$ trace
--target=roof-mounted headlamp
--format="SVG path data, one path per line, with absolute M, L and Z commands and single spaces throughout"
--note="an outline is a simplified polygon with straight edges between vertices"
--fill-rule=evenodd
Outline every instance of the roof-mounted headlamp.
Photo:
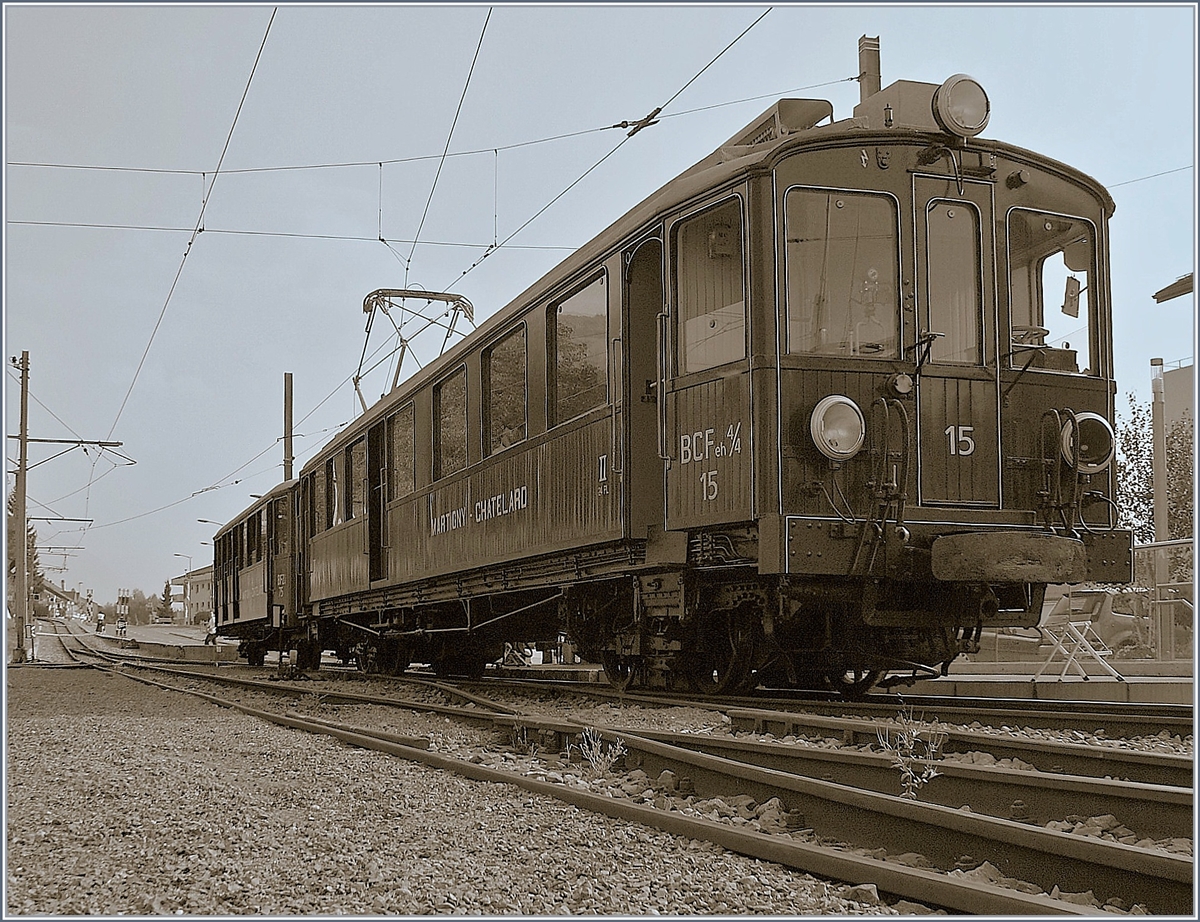
M 964 139 L 976 136 L 986 127 L 990 116 L 990 103 L 986 93 L 978 82 L 963 73 L 948 78 L 934 93 L 932 101 L 932 113 L 937 123 L 944 131 Z

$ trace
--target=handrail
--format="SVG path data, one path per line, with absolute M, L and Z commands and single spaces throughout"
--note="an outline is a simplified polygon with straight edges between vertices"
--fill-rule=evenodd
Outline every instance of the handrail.
M 1154 542 L 1132 546 L 1134 552 L 1147 549 L 1159 549 L 1175 547 L 1191 546 L 1195 545 L 1195 537 L 1187 537 L 1185 538 L 1175 539 L 1159 542 Z

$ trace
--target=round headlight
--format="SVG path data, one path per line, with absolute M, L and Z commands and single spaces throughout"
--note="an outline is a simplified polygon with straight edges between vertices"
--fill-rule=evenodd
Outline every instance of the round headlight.
M 990 104 L 986 93 L 980 84 L 967 75 L 957 74 L 947 79 L 934 94 L 932 104 L 933 115 L 938 124 L 944 131 L 963 138 L 973 137 L 981 132 L 987 125 L 990 114 Z
M 1115 449 L 1115 434 L 1108 421 L 1101 416 L 1091 412 L 1082 412 L 1075 415 L 1079 426 L 1080 434 L 1079 445 L 1080 469 L 1083 474 L 1094 474 L 1105 470 L 1113 460 Z M 1073 463 L 1072 451 L 1073 431 L 1072 421 L 1068 418 L 1062 426 L 1061 447 L 1064 458 L 1068 463 Z
M 845 461 L 853 457 L 862 447 L 865 435 L 865 423 L 862 413 L 854 402 L 845 396 L 833 395 L 824 398 L 815 406 L 810 419 L 810 432 L 817 449 L 832 461 Z

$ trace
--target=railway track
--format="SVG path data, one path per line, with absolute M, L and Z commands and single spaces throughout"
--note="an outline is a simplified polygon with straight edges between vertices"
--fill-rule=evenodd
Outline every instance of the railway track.
M 1090 890 L 1101 902 L 1116 897 L 1114 906 L 1140 904 L 1152 912 L 1189 913 L 1193 879 L 1191 858 L 1068 833 L 1032 823 L 1070 814 L 1136 816 L 1137 835 L 1156 839 L 1190 833 L 1191 791 L 1172 786 L 1088 779 L 1060 773 L 1016 772 L 939 762 L 940 777 L 922 791 L 922 802 L 897 797 L 897 775 L 880 753 L 808 749 L 778 743 L 634 729 L 594 727 L 611 748 L 619 744 L 626 750 L 624 783 L 646 789 L 635 799 L 565 781 L 579 765 L 550 754 L 557 748 L 573 746 L 576 752 L 583 724 L 571 721 L 552 721 L 441 682 L 413 681 L 414 697 L 407 699 L 328 689 L 326 683 L 254 680 L 230 675 L 229 671 L 141 665 L 139 679 L 178 690 L 180 681 L 196 687 L 184 689 L 214 702 L 239 709 L 284 726 L 331 735 L 348 743 L 391 753 L 481 780 L 499 781 L 542 792 L 576 805 L 672 832 L 707 839 L 746 854 L 854 883 L 875 883 L 881 891 L 962 912 L 1022 914 L 1094 912 L 1097 905 L 1072 902 Z M 479 725 L 506 729 L 510 739 L 538 740 L 549 758 L 506 761 L 507 769 L 486 765 L 429 748 L 429 740 L 301 714 L 293 709 L 234 702 L 227 693 L 215 693 L 210 682 L 253 695 L 313 699 L 363 707 L 419 709 Z M 779 821 L 765 832 L 746 826 L 751 804 L 760 814 Z M 761 814 L 762 805 L 775 804 L 775 813 Z M 1012 816 L 1014 804 L 1025 806 L 1021 816 Z
M 764 688 L 754 695 L 713 699 L 683 697 L 677 694 L 623 693 L 594 683 L 536 679 L 509 679 L 502 680 L 513 687 L 554 688 L 611 700 L 657 703 L 663 706 L 704 706 L 722 710 L 735 707 L 833 716 L 890 717 L 905 708 L 937 720 L 967 724 L 975 723 L 996 728 L 1019 727 L 1095 734 L 1098 730 L 1112 738 L 1159 735 L 1164 731 L 1184 739 L 1194 733 L 1192 706 L 1157 704 L 1114 704 L 1110 702 L 1072 702 L 1025 699 L 999 701 L 995 699 L 893 694 L 871 694 L 863 701 L 849 702 L 821 694 L 800 698 L 790 691 L 779 696 Z

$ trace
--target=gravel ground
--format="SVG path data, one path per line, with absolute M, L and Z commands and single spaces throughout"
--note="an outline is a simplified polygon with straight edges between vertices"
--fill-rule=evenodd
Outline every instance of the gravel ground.
M 200 701 L 89 670 L 24 667 L 7 669 L 7 806 L 5 914 L 522 914 L 896 914 L 860 887 L 853 890 L 700 842 L 591 814 L 549 798 L 495 784 L 476 782 L 322 738 L 278 728 Z

